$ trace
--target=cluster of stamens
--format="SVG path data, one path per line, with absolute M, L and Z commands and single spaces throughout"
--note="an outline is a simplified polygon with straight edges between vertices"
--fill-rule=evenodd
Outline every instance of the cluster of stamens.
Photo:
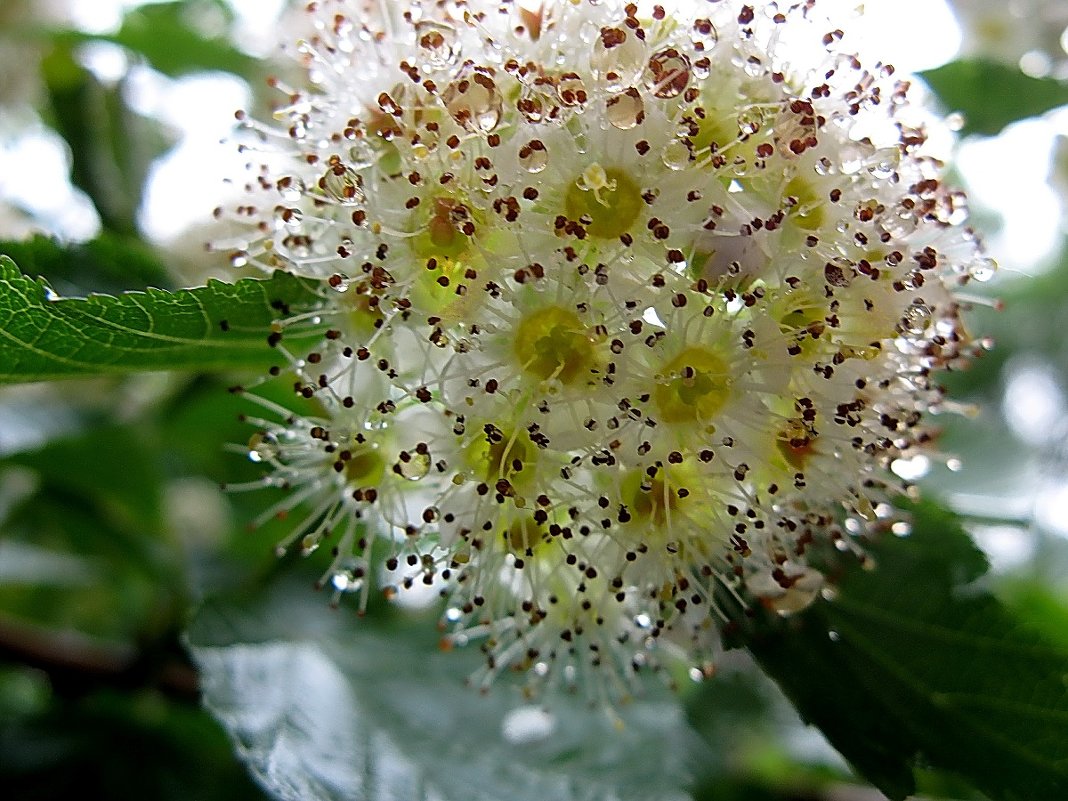
M 234 249 L 234 261 L 319 279 L 323 302 L 310 316 L 330 327 L 314 353 L 289 353 L 284 332 L 309 318 L 286 320 L 273 340 L 295 371 L 296 410 L 270 405 L 248 450 L 269 469 L 260 483 L 292 490 L 267 516 L 307 508 L 291 539 L 307 551 L 327 544 L 336 554 L 328 579 L 338 591 L 363 590 L 376 581 L 370 543 L 383 537 L 396 587 L 430 584 L 447 597 L 447 643 L 479 638 L 487 655 L 485 682 L 506 667 L 571 683 L 593 668 L 607 668 L 606 692 L 615 695 L 670 642 L 702 662 L 722 593 L 790 614 L 817 598 L 823 577 L 805 562 L 807 548 L 893 519 L 892 499 L 905 488 L 889 467 L 924 450 L 930 437 L 921 420 L 945 405 L 932 373 L 959 366 L 976 348 L 960 324 L 958 288 L 992 268 L 963 222 L 964 198 L 941 185 L 942 164 L 925 154 L 926 133 L 891 67 L 868 69 L 838 49 L 843 32 L 817 29 L 810 3 L 693 2 L 682 12 L 609 0 L 380 3 L 370 10 L 339 0 L 311 3 L 317 33 L 297 49 L 313 88 L 286 92 L 280 129 L 242 118 L 261 142 L 246 149 L 262 158 L 249 202 L 235 213 L 257 229 Z M 800 60 L 814 34 L 819 58 Z

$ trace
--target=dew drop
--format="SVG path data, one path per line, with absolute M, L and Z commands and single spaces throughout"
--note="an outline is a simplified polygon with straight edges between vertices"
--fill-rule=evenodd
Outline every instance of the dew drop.
M 416 23 L 415 29 L 417 41 L 424 65 L 433 70 L 443 69 L 456 63 L 461 52 L 455 29 L 451 25 L 431 20 L 425 20 Z
M 338 592 L 343 593 L 349 590 L 353 583 L 353 582 L 349 575 L 343 572 L 338 572 L 333 574 L 330 581 L 333 588 Z
M 277 457 L 279 451 L 277 438 L 269 432 L 263 431 L 253 434 L 248 441 L 248 456 L 249 460 L 255 463 L 260 463 L 269 461 Z
M 362 187 L 362 181 L 358 173 L 351 167 L 340 162 L 337 162 L 331 166 L 319 181 L 319 186 L 327 196 L 344 205 L 353 205 L 364 201 L 364 193 Z
M 931 309 L 922 301 L 916 300 L 906 309 L 902 317 L 901 325 L 904 332 L 914 335 L 921 335 L 927 330 L 931 323 L 932 315 Z
M 661 159 L 664 165 L 672 170 L 679 171 L 685 169 L 692 159 L 692 154 L 690 148 L 685 141 L 677 140 L 673 140 L 666 145 L 663 150 L 661 155 Z
M 278 180 L 277 186 L 281 195 L 284 200 L 291 203 L 298 201 L 306 190 L 305 184 L 301 178 L 294 176 L 286 176 Z
M 910 535 L 912 531 L 912 527 L 910 523 L 906 521 L 896 521 L 891 526 L 891 530 L 894 535 L 900 537 L 906 537 Z
M 490 133 L 497 127 L 501 119 L 503 102 L 501 94 L 492 78 L 484 72 L 476 70 L 467 77 L 462 77 L 451 83 L 444 93 L 443 98 L 447 109 L 454 120 L 467 130 L 485 133 Z
M 666 99 L 676 97 L 686 89 L 691 77 L 691 67 L 689 58 L 674 48 L 670 47 L 656 52 L 648 61 L 648 69 L 646 77 L 646 84 L 656 97 Z
M 606 106 L 606 116 L 610 124 L 614 127 L 621 130 L 628 130 L 634 128 L 643 121 L 645 116 L 644 103 L 638 90 L 632 87 L 608 100 Z
M 535 124 L 541 123 L 545 118 L 545 104 L 542 98 L 538 93 L 525 89 L 516 104 L 518 110 L 522 116 L 528 123 Z
M 518 159 L 521 166 L 528 172 L 534 174 L 541 172 L 548 166 L 549 160 L 549 156 L 544 144 L 541 140 L 535 139 L 520 148 L 518 155 Z
M 290 208 L 282 207 L 277 210 L 276 215 L 279 222 L 290 232 L 298 232 L 301 228 L 303 220 L 303 212 L 298 208 Z
M 646 51 L 644 42 L 635 35 L 621 28 L 606 27 L 601 29 L 593 44 L 593 52 L 590 62 L 595 75 L 609 92 L 620 92 L 638 80 L 644 68 Z
M 694 21 L 691 31 L 691 40 L 696 51 L 704 53 L 715 47 L 719 39 L 717 29 L 710 19 L 702 18 Z
M 761 60 L 756 56 L 749 56 L 745 62 L 744 71 L 748 76 L 755 78 L 759 77 L 764 74 L 765 68 Z
M 996 261 L 990 258 L 981 258 L 974 263 L 970 268 L 968 272 L 972 279 L 981 282 L 986 282 L 992 279 L 996 271 L 998 266 Z
M 577 73 L 570 72 L 561 76 L 557 85 L 557 94 L 563 106 L 581 111 L 585 106 L 588 100 L 588 94 L 584 83 Z
M 417 452 L 411 453 L 406 453 L 407 459 L 401 458 L 396 464 L 395 468 L 398 474 L 411 481 L 418 481 L 425 477 L 429 472 L 431 465 L 431 459 L 429 453 L 421 453 Z
M 742 110 L 737 117 L 737 124 L 740 135 L 745 136 L 751 136 L 760 131 L 763 125 L 763 113 L 759 108 L 750 107 Z

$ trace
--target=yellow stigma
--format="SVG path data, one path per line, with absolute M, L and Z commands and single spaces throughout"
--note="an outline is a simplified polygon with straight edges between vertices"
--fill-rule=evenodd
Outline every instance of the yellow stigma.
M 593 163 L 587 167 L 568 189 L 565 199 L 565 205 L 568 218 L 577 221 L 587 218 L 591 221 L 583 225 L 590 236 L 614 240 L 628 231 L 638 217 L 642 205 L 641 190 L 635 182 L 619 169 L 605 168 L 598 163 Z
M 719 412 L 729 399 L 731 382 L 726 360 L 716 352 L 702 347 L 689 347 L 664 366 L 663 377 L 656 387 L 654 397 L 662 421 L 669 423 L 709 422 Z
M 511 522 L 507 529 L 503 534 L 510 551 L 517 556 L 533 556 L 537 548 L 549 541 L 549 535 L 544 526 L 538 524 L 531 515 L 522 515 Z
M 514 350 L 523 370 L 529 374 L 543 380 L 555 379 L 565 384 L 572 383 L 591 372 L 596 364 L 595 348 L 583 323 L 575 313 L 559 306 L 550 306 L 530 313 L 521 320 L 515 332 Z
M 351 487 L 365 487 L 374 486 L 379 483 L 385 472 L 385 463 L 378 451 L 367 444 L 357 445 L 352 449 L 350 458 L 344 461 L 344 473 L 347 484 Z
M 684 499 L 680 497 L 672 476 L 666 476 L 662 470 L 658 470 L 655 476 L 651 477 L 643 470 L 631 470 L 622 481 L 621 488 L 622 499 L 631 515 L 631 524 L 651 524 L 657 528 L 664 526 L 674 514 Z
M 796 204 L 789 209 L 789 218 L 800 228 L 811 231 L 819 229 L 824 225 L 826 218 L 823 201 L 817 188 L 800 176 L 795 176 L 786 186 L 783 191 L 784 197 L 796 199 Z

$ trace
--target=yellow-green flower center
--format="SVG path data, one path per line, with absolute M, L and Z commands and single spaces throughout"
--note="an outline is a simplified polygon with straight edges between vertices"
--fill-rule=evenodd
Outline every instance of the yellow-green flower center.
M 588 235 L 599 238 L 614 239 L 627 232 L 637 219 L 643 203 L 639 186 L 624 172 L 616 168 L 605 168 L 595 163 L 587 167 L 579 177 L 569 185 L 565 200 L 566 213 L 569 219 L 582 222 Z
M 655 389 L 654 396 L 661 420 L 668 423 L 683 423 L 706 422 L 715 417 L 729 399 L 731 382 L 727 362 L 719 353 L 703 347 L 691 347 L 682 351 L 664 367 L 663 378 Z
M 529 374 L 542 380 L 556 379 L 565 384 L 571 383 L 590 373 L 596 363 L 596 352 L 586 327 L 574 312 L 558 306 L 550 306 L 530 313 L 521 320 L 515 332 L 514 350 L 523 370 Z
M 350 457 L 344 460 L 344 473 L 347 484 L 351 487 L 365 487 L 377 485 L 385 474 L 385 462 L 377 450 L 367 445 L 357 445 L 353 450 L 348 451 Z

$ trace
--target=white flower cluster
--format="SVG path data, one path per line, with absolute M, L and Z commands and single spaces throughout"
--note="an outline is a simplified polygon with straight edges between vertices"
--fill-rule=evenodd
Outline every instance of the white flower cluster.
M 372 580 L 371 541 L 387 540 L 387 566 L 406 583 L 435 584 L 447 598 L 447 643 L 480 638 L 487 656 L 483 682 L 505 668 L 569 683 L 598 668 L 614 696 L 670 642 L 700 661 L 721 592 L 789 614 L 815 599 L 824 580 L 805 560 L 808 545 L 890 519 L 889 500 L 904 489 L 888 465 L 926 449 L 923 416 L 944 404 L 931 373 L 960 365 L 976 348 L 960 324 L 957 288 L 993 269 L 967 228 L 964 196 L 941 185 L 942 164 L 924 154 L 925 134 L 890 66 L 865 67 L 838 48 L 842 33 L 813 23 L 812 5 L 709 0 L 673 7 L 594 0 L 380 3 L 369 11 L 354 1 L 322 0 L 309 5 L 318 34 L 298 46 L 311 88 L 288 89 L 278 128 L 245 120 L 261 137 L 263 163 L 237 216 L 259 226 L 233 260 L 322 280 L 320 319 L 331 327 L 314 353 L 289 353 L 304 406 L 258 420 L 249 455 L 269 468 L 257 486 L 286 486 L 292 492 L 265 517 L 305 506 L 292 540 L 308 551 L 325 543 L 337 554 L 329 579 L 337 590 L 365 590 Z M 284 326 L 272 341 L 285 352 Z
M 1043 0 L 1010 0 L 995 3 L 988 0 L 953 0 L 952 5 L 962 29 L 963 36 L 962 51 L 969 56 L 992 59 L 1023 68 L 1032 75 L 1068 78 L 1068 4 Z

